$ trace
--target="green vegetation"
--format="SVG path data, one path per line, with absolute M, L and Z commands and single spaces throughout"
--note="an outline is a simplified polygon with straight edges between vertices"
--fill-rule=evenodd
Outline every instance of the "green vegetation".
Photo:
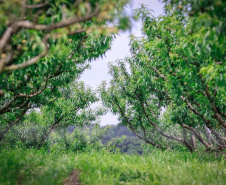
M 173 184 L 196 184 L 211 185 L 216 184 L 223 185 L 226 181 L 226 161 L 222 158 L 217 159 L 211 155 L 207 155 L 201 156 L 197 153 L 179 152 L 166 151 L 164 152 L 154 150 L 150 154 L 141 156 L 137 155 L 132 155 L 112 154 L 106 151 L 85 153 L 69 153 L 65 154 L 57 153 L 51 153 L 41 150 L 39 151 L 31 149 L 15 149 L 10 151 L 2 150 L 0 154 L 0 184 L 37 184 L 48 185 L 63 184 L 64 180 L 69 176 L 73 169 L 79 170 L 80 172 L 79 179 L 82 184 L 98 185 L 135 184 Z
M 40 139 L 38 145 L 41 145 L 51 128 L 61 127 L 65 127 L 69 124 L 76 124 L 81 111 L 86 112 L 90 104 L 99 100 L 93 91 L 82 83 L 76 82 L 85 69 L 89 68 L 89 62 L 103 56 L 110 47 L 117 31 L 125 29 L 129 27 L 129 18 L 124 11 L 124 7 L 127 1 L 97 0 L 86 1 L 56 0 L 45 1 L 33 0 L 23 1 L 10 0 L 6 0 L 0 3 L 0 11 L 1 15 L 0 22 L 0 57 L 1 55 L 0 65 L 0 141 L 4 139 L 10 129 L 16 125 L 21 125 L 26 118 L 25 114 L 33 110 L 41 109 L 40 119 L 31 121 L 50 128 L 43 131 L 43 139 Z M 109 24 L 115 22 L 114 26 L 106 26 L 107 21 Z M 85 117 L 91 117 L 88 110 L 88 115 L 82 115 Z M 81 124 L 91 123 L 85 121 Z M 91 116 L 95 118 L 95 113 Z M 44 118 L 46 122 L 42 122 Z
M 119 120 L 128 127 L 140 138 L 151 145 L 161 149 L 174 149 L 180 147 L 187 147 L 191 152 L 204 149 L 214 151 L 223 151 L 226 147 L 226 64 L 225 60 L 226 54 L 226 28 L 226 22 L 222 15 L 225 10 L 226 4 L 220 1 L 202 1 L 183 1 L 179 6 L 173 2 L 165 4 L 165 14 L 158 17 L 154 17 L 151 11 L 143 6 L 139 9 L 137 9 L 135 15 L 139 17 L 143 24 L 142 29 L 143 37 L 137 37 L 131 34 L 130 47 L 131 57 L 127 57 L 123 60 L 119 60 L 109 65 L 109 72 L 112 78 L 109 84 L 103 82 L 99 89 L 104 106 L 109 109 L 115 114 L 119 115 Z
M 89 184 L 93 185 L 128 184 L 173 184 L 226 184 L 226 163 L 225 159 L 226 143 L 226 21 L 226 2 L 222 0 L 164 0 L 164 14 L 157 17 L 152 16 L 152 11 L 143 6 L 136 10 L 133 17 L 128 15 L 125 7 L 130 2 L 127 0 L 0 0 L 0 185 L 27 184 L 65 184 Z M 130 36 L 130 56 L 109 65 L 110 83 L 103 82 L 96 91 L 78 81 L 82 73 L 89 67 L 89 63 L 103 56 L 111 47 L 112 42 L 120 30 L 128 30 L 131 26 L 131 19 L 140 19 L 142 23 L 142 37 Z M 100 116 L 104 115 L 108 110 L 119 116 L 120 125 L 111 128 L 99 126 Z M 102 105 L 94 109 L 90 106 L 101 101 Z
M 122 125 L 123 124 L 119 124 L 115 126 L 112 126 L 109 128 L 108 129 L 101 139 L 101 142 L 105 145 L 107 145 L 118 148 L 122 153 L 131 154 L 141 154 L 142 152 L 141 144 L 142 146 L 144 143 L 141 139 L 137 138 L 136 135 L 131 132 L 127 127 Z

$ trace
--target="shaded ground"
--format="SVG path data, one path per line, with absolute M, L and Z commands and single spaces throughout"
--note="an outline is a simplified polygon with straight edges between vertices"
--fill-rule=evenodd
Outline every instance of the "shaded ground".
M 74 169 L 71 173 L 69 177 L 65 179 L 64 184 L 65 185 L 81 185 L 81 183 L 79 181 L 79 173 L 81 172 Z

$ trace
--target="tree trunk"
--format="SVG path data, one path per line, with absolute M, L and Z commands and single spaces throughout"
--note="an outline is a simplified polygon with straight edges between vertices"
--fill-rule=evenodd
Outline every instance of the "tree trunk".
M 8 125 L 0 134 L 0 141 L 2 141 L 8 131 L 21 120 L 26 113 L 29 108 L 30 108 L 30 104 L 27 105 L 27 106 L 21 113 L 17 118 L 16 120 L 8 124 Z
M 60 121 L 65 117 L 63 116 L 60 118 L 53 124 L 51 126 L 46 133 L 46 134 L 43 135 L 38 145 L 37 144 L 37 149 L 40 149 L 44 143 L 46 139 L 54 128 L 58 125 L 59 125 Z

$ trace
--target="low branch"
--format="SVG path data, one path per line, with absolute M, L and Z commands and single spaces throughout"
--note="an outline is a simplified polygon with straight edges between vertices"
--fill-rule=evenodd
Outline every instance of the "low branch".
M 196 110 L 186 98 L 182 96 L 179 97 L 187 104 L 187 105 L 190 110 L 197 115 L 203 119 L 206 124 L 209 124 L 210 123 L 210 119 L 209 121 L 206 117 L 205 119 L 205 116 L 200 113 L 200 112 Z
M 43 31 L 50 31 L 61 28 L 67 27 L 74 24 L 83 22 L 91 20 L 94 16 L 97 16 L 100 12 L 99 6 L 96 6 L 94 12 L 91 12 L 91 9 L 88 8 L 88 10 L 87 15 L 86 15 L 82 17 L 76 17 L 76 16 L 66 19 L 66 18 L 63 20 L 57 23 L 49 25 L 40 24 L 36 24 L 32 22 L 28 21 L 20 21 L 12 23 L 6 30 L 2 36 L 0 40 L 0 54 L 2 54 L 7 45 L 7 44 L 14 34 L 20 30 L 20 28 L 36 30 Z M 21 64 L 9 66 L 5 64 L 10 62 L 8 61 L 13 59 L 14 58 L 9 55 L 7 57 L 0 60 L 0 72 L 18 69 L 26 67 L 37 62 L 38 60 L 46 55 L 48 51 L 46 43 L 44 39 L 45 48 L 43 52 L 37 56 L 30 60 Z M 68 34 L 69 35 L 73 35 L 84 31 L 86 30 L 82 29 L 80 30 L 73 31 Z
M 14 25 L 11 25 L 11 26 L 7 28 L 2 37 L 0 41 L 0 52 L 1 54 L 3 50 L 6 46 L 6 44 L 14 33 L 17 31 L 18 31 L 18 26 Z M 0 64 L 1 66 L 1 62 Z
M 209 120 L 202 114 L 193 107 L 189 101 L 182 96 L 180 96 L 181 99 L 186 102 L 187 105 L 190 110 L 197 115 L 202 118 L 206 125 L 216 137 L 220 142 L 221 143 L 224 145 L 226 142 L 226 141 L 222 136 L 221 137 L 219 133 L 215 131 L 215 130 L 210 124 L 210 120 Z
M 116 98 L 114 97 L 112 97 L 116 100 L 114 102 L 118 108 L 121 114 L 124 118 L 124 119 L 133 133 L 139 138 L 143 140 L 145 140 L 145 142 L 150 144 L 158 148 L 163 149 L 163 148 L 162 146 L 157 144 L 150 140 L 149 141 L 146 137 L 146 140 L 141 136 L 135 132 L 135 130 L 133 128 L 131 123 L 127 117 L 126 117 L 124 112 L 120 105 L 118 103 Z
M 145 116 L 149 122 L 156 130 L 158 132 L 163 136 L 169 139 L 175 140 L 179 142 L 184 144 L 184 139 L 177 137 L 176 136 L 168 135 L 159 130 L 159 129 L 155 123 L 151 120 L 146 110 L 145 111 L 145 107 L 143 103 L 142 102 L 142 101 L 137 93 L 134 94 L 136 94 L 139 101 L 141 105 L 143 112 Z
M 48 76 L 46 80 L 44 80 L 45 82 L 45 84 L 43 88 L 39 91 L 37 89 L 37 91 L 27 95 L 25 94 L 18 94 L 16 95 L 4 105 L 0 109 L 0 115 L 5 113 L 10 111 L 9 110 L 9 109 L 13 102 L 20 98 L 31 98 L 43 92 L 47 86 L 47 81 L 52 78 L 58 76 L 63 73 L 68 71 L 61 71 L 62 66 L 61 64 L 53 75 Z M 4 95 L 4 91 L 2 90 L 0 90 L 0 96 L 3 96 Z M 68 59 L 71 59 L 73 57 L 73 53 L 68 56 Z M 85 38 L 87 38 L 87 37 L 83 37 L 81 40 L 81 42 L 84 41 Z M 80 43 L 76 49 L 77 51 L 81 45 Z M 17 89 L 22 87 L 22 83 L 21 86 L 16 88 L 15 90 L 19 90 Z M 11 90 L 9 91 L 15 91 L 13 90 Z
M 151 67 L 151 69 L 152 69 L 162 78 L 167 82 L 168 82 L 168 79 L 165 77 L 167 76 L 165 76 L 158 71 L 155 67 Z
M 163 150 L 164 149 L 160 144 L 156 144 L 156 143 L 147 138 L 146 130 L 143 125 L 140 115 L 139 114 L 139 119 L 140 125 L 142 129 L 144 136 L 143 140 L 145 140 L 145 142 L 150 144 L 154 146 Z M 168 149 L 171 149 L 167 147 L 165 147 Z
M 43 135 L 37 147 L 37 149 L 40 149 L 46 139 L 54 128 L 58 125 L 59 125 L 60 121 L 64 118 L 64 115 L 62 116 L 56 121 L 52 124 L 45 135 Z
M 218 142 L 222 145 L 226 145 L 226 139 L 222 136 L 220 136 L 222 135 L 218 133 L 210 124 L 206 124 L 207 127 L 216 138 Z
M 153 110 L 151 109 L 146 100 L 145 102 L 146 106 L 151 113 L 154 120 L 155 118 L 156 120 L 156 117 Z
M 0 115 L 4 113 L 10 106 L 13 102 L 19 98 L 30 98 L 38 95 L 43 92 L 46 88 L 48 83 L 48 77 L 45 81 L 44 87 L 39 91 L 35 92 L 32 93 L 27 95 L 28 94 L 20 94 L 22 93 L 15 95 L 17 96 L 15 96 L 9 101 L 1 108 L 0 109 Z
M 183 123 L 182 126 L 183 127 L 188 129 L 192 131 L 199 141 L 208 149 L 212 149 L 212 146 L 207 143 L 202 137 L 194 128 L 187 125 Z
M 49 4 L 49 0 L 47 1 L 46 2 L 34 5 L 30 5 L 26 4 L 25 7 L 26 8 L 30 9 L 41 8 Z
M 0 141 L 4 138 L 6 134 L 10 129 L 11 128 L 15 125 L 21 120 L 28 110 L 30 108 L 31 104 L 32 103 L 27 102 L 27 107 L 25 108 L 24 109 L 21 113 L 17 118 L 16 120 L 8 124 L 8 125 L 0 134 Z
M 15 23 L 14 24 L 19 27 L 22 28 L 36 30 L 45 31 L 49 31 L 54 30 L 60 28 L 66 27 L 71 25 L 74 24 L 81 22 L 87 21 L 93 18 L 93 17 L 98 15 L 100 11 L 99 12 L 99 7 L 97 6 L 93 13 L 91 13 L 85 16 L 81 17 L 75 17 L 69 18 L 57 23 L 51 25 L 35 24 L 29 21 L 19 21 Z
M 48 46 L 47 39 L 51 36 L 47 35 L 43 40 L 44 45 L 44 49 L 42 53 L 41 53 L 35 57 L 27 61 L 20 64 L 13 65 L 7 66 L 3 66 L 2 72 L 3 71 L 10 71 L 18 69 L 24 68 L 31 65 L 36 63 L 43 57 L 48 53 L 48 48 L 47 44 Z
M 187 131 L 184 127 L 183 129 L 183 133 L 184 143 L 186 147 L 191 151 L 189 152 L 193 152 L 194 151 L 194 147 L 189 141 L 187 138 Z
M 201 74 L 199 74 L 200 79 L 202 84 L 203 84 L 205 92 L 206 92 L 206 95 L 211 105 L 215 115 L 214 117 L 218 122 L 220 124 L 225 128 L 226 128 L 226 122 L 222 117 L 220 114 L 219 110 L 218 110 L 216 105 L 214 101 L 214 98 L 212 97 L 208 87 L 205 83 L 204 79 L 203 79 Z

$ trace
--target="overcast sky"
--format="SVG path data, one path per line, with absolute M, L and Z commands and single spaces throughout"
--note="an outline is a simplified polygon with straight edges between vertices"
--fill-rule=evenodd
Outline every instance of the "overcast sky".
M 141 36 L 141 22 L 137 21 L 132 25 L 132 29 L 129 33 L 129 31 L 125 32 L 120 32 L 119 34 L 113 42 L 111 49 L 106 53 L 106 57 L 97 59 L 91 63 L 91 69 L 86 70 L 81 77 L 80 80 L 85 82 L 86 85 L 90 86 L 94 91 L 100 85 L 102 81 L 107 81 L 108 83 L 111 78 L 111 77 L 108 73 L 108 62 L 113 62 L 118 59 L 122 59 L 130 55 L 129 50 L 129 35 L 132 34 L 136 36 Z M 152 15 L 157 16 L 163 13 L 163 4 L 157 0 L 133 0 L 132 5 L 127 7 L 128 12 L 132 13 L 132 10 L 140 7 L 141 4 L 143 4 L 154 11 Z M 107 113 L 106 115 L 102 116 L 101 123 L 102 126 L 109 125 L 114 125 L 118 123 L 117 116 L 112 115 L 111 113 Z

